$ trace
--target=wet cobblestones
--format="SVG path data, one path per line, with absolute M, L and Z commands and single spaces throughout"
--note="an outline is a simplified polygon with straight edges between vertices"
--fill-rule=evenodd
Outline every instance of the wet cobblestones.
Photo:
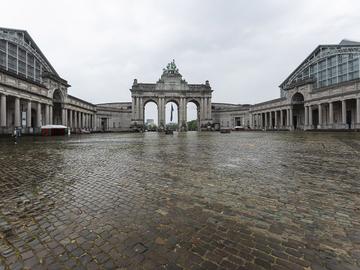
M 18 145 L 12 145 L 8 139 L 0 139 L 0 270 L 7 269 L 275 269 L 351 270 L 360 268 L 360 133 L 240 133 L 222 134 L 206 132 L 177 134 L 169 136 L 154 133 L 89 135 L 67 138 L 22 138 Z

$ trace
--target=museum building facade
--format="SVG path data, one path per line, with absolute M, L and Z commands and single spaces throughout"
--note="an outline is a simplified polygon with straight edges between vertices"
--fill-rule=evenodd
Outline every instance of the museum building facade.
M 80 129 L 95 130 L 96 106 L 90 103 L 68 94 L 68 89 L 70 86 L 67 81 L 60 77 L 28 33 L 23 30 L 0 28 L 0 134 L 11 134 L 15 128 L 26 134 L 38 134 L 42 125 L 62 125 L 70 127 L 75 132 Z
M 286 79 L 280 86 L 280 98 L 252 105 L 246 104 L 212 103 L 212 90 L 208 81 L 203 84 L 189 84 L 182 77 L 173 61 L 165 68 L 159 80 L 155 83 L 140 83 L 135 79 L 130 90 L 132 101 L 94 104 L 71 95 L 67 92 L 70 86 L 66 80 L 60 77 L 28 33 L 23 30 L 0 28 L 0 134 L 10 134 L 15 129 L 20 129 L 22 133 L 39 134 L 41 126 L 57 124 L 68 126 L 74 133 L 82 130 L 110 132 L 138 130 L 144 128 L 144 107 L 149 102 L 154 102 L 158 109 L 158 127 L 165 128 L 165 104 L 174 101 L 177 105 L 179 130 L 187 131 L 187 114 L 186 107 L 189 102 L 196 103 L 198 127 L 204 129 L 236 128 L 258 130 L 338 130 L 343 129 L 360 130 L 360 43 L 346 40 L 334 45 L 319 45 Z
M 319 45 L 286 79 L 280 86 L 280 98 L 256 104 L 250 107 L 249 114 L 249 120 L 251 128 L 264 130 L 277 130 L 281 129 L 292 130 L 328 130 L 349 129 L 356 130 L 360 129 L 360 63 L 359 59 L 360 55 L 360 43 L 346 40 L 342 40 L 339 44 L 333 45 Z

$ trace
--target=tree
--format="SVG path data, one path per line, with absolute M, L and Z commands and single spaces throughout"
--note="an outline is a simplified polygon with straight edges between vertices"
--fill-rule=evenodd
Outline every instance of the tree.
M 188 130 L 191 131 L 197 131 L 197 120 L 194 120 L 187 122 Z

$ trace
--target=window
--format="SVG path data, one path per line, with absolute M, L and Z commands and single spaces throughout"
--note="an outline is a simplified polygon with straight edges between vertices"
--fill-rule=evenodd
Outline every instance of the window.
M 8 55 L 8 70 L 15 72 L 17 72 L 17 61 L 16 57 L 15 57 Z
M 17 46 L 11 43 L 8 43 L 8 54 L 12 56 L 17 57 Z
M 28 54 L 27 57 L 27 74 L 28 72 L 27 76 L 30 78 L 34 79 L 35 72 L 34 69 L 34 56 L 30 54 Z
M 6 41 L 4 40 L 0 40 L 0 51 L 6 52 Z
M 19 61 L 18 64 L 18 70 L 19 74 L 24 75 L 22 76 L 26 76 L 26 66 L 25 62 Z
M 20 48 L 19 47 L 18 56 L 19 61 L 27 62 L 26 61 L 26 51 Z
M 328 60 L 328 65 L 331 66 L 331 67 L 336 65 L 336 56 L 332 56 L 334 57 L 330 57 Z
M 326 60 L 322 60 L 324 61 L 319 62 L 319 70 L 325 69 L 326 65 Z
M 235 117 L 235 126 L 241 126 L 241 117 Z
M 6 68 L 6 53 L 1 51 L 0 52 L 0 66 L 4 68 Z
M 37 82 L 41 82 L 40 81 L 41 73 L 40 75 L 41 70 L 40 65 L 38 61 L 36 61 L 35 64 L 35 79 Z
M 339 75 L 346 74 L 347 72 L 347 63 L 342 63 L 344 64 L 339 65 L 338 70 Z

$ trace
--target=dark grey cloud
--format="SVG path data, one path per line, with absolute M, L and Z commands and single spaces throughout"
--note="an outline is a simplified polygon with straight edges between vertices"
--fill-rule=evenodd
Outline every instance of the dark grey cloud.
M 167 1 L 163 0 L 93 1 L 51 1 L 39 0 L 27 1 L 23 0 L 3 2 L 0 22 L 2 26 L 25 29 L 29 32 L 61 76 L 69 81 L 72 86 L 70 93 L 95 103 L 118 101 L 130 101 L 129 89 L 134 78 L 147 82 L 154 82 L 160 77 L 162 68 L 172 59 L 176 59 L 180 71 L 189 83 L 202 83 L 209 80 L 215 91 L 213 100 L 217 102 L 254 103 L 279 97 L 278 86 L 286 77 L 318 44 L 337 43 L 344 38 L 360 40 L 358 28 L 360 21 L 358 14 L 360 2 L 356 0 L 335 1 L 331 0 L 311 0 L 298 1 L 284 0 L 252 1 L 230 0 L 199 0 Z

